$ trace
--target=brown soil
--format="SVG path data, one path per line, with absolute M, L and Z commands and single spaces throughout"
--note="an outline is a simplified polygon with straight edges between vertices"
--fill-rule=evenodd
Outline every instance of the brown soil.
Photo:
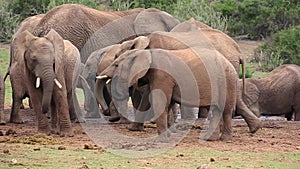
M 282 117 L 273 117 L 263 120 L 263 128 L 254 134 L 250 134 L 246 123 L 241 119 L 233 119 L 233 140 L 228 142 L 217 141 L 204 143 L 206 148 L 217 150 L 257 152 L 300 152 L 300 122 L 291 121 L 287 121 Z M 35 122 L 35 118 L 33 110 L 27 108 L 21 112 L 25 121 L 25 124 L 14 124 L 10 123 L 0 126 L 0 132 L 4 135 L 10 135 L 10 137 L 0 137 L 0 142 L 24 143 L 24 139 L 26 143 L 31 141 L 33 145 L 38 140 L 44 144 L 59 144 L 60 141 L 76 147 L 81 147 L 85 144 L 89 144 L 93 145 L 95 144 L 83 128 L 80 123 L 73 123 L 75 135 L 74 137 L 60 137 L 56 135 L 51 135 L 51 138 L 43 137 L 37 133 Z M 204 146 L 199 142 L 200 130 L 203 120 L 197 120 L 188 134 L 181 142 L 177 144 L 176 149 L 184 149 L 192 147 L 202 147 Z M 128 124 L 120 124 L 109 124 L 114 130 L 125 135 L 136 137 L 148 137 L 156 134 L 156 125 L 147 125 L 145 132 L 134 132 L 128 131 Z M 150 148 L 155 148 L 155 145 L 145 145 L 141 142 L 134 145 L 122 144 L 122 142 L 114 144 L 114 147 L 106 147 L 109 148 L 128 148 L 127 145 L 133 149 L 137 148 L 142 150 Z M 5 109 L 6 121 L 11 109 Z M 103 126 L 98 127 L 99 129 L 104 128 L 102 127 L 108 124 L 103 124 Z M 113 134 L 111 138 L 106 138 L 113 140 Z M 53 136 L 55 139 L 51 139 Z

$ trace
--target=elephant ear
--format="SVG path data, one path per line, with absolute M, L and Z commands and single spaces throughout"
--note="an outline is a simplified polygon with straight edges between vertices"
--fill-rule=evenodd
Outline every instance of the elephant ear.
M 260 92 L 256 85 L 250 82 L 247 82 L 246 85 L 246 92 L 244 96 L 243 94 L 243 99 L 244 101 L 247 106 L 248 107 L 249 107 L 257 102 L 259 98 L 260 94 Z
M 55 61 L 55 73 L 57 74 L 60 68 L 60 65 L 62 65 L 62 59 L 64 52 L 64 43 L 63 39 L 55 30 L 51 29 L 45 37 L 45 38 L 49 39 L 52 43 L 54 47 Z
M 27 47 L 29 47 L 29 46 L 34 39 L 37 39 L 37 37 L 36 37 L 29 32 L 30 31 L 25 30 L 13 39 L 12 46 L 13 49 L 10 51 L 13 51 L 12 56 L 13 58 L 18 59 L 18 57 L 24 58 L 23 57 L 24 55 Z
M 178 19 L 175 18 L 169 14 L 165 12 L 150 8 L 149 9 L 145 9 L 145 10 L 139 13 L 134 21 L 134 29 L 137 36 L 142 35 L 146 35 L 151 33 L 155 31 L 165 31 L 169 32 L 170 30 L 178 24 L 180 23 Z
M 175 26 L 170 32 L 187 32 L 199 30 L 199 29 L 195 23 L 194 21 L 196 21 L 193 18 L 189 20 L 181 23 Z
M 150 67 L 152 60 L 150 51 L 146 50 L 141 50 L 132 54 L 123 60 L 116 70 L 114 76 L 118 76 L 122 79 L 128 82 L 128 87 L 132 86 L 133 84 L 137 83 L 138 79 L 142 78 L 148 71 Z
M 150 41 L 148 37 L 142 36 L 140 36 L 136 38 L 135 39 L 126 41 L 121 44 L 122 51 L 119 53 L 122 53 L 126 51 L 126 50 L 137 49 L 146 49 L 149 45 Z
M 120 44 L 115 44 L 117 45 L 113 45 L 108 47 L 102 50 L 107 50 L 100 54 L 102 55 L 101 58 L 100 62 L 98 64 L 98 68 L 96 74 L 101 74 L 101 72 L 102 72 L 110 65 L 111 65 L 116 58 L 117 55 L 122 49 Z

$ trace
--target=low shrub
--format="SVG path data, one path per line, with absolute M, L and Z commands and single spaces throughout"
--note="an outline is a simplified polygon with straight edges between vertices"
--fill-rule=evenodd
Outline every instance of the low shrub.
M 268 42 L 256 49 L 254 60 L 260 64 L 260 66 L 261 70 L 265 70 L 269 71 L 272 70 L 278 66 L 282 64 L 295 64 L 300 65 L 300 26 L 296 26 L 286 30 L 280 31 L 272 36 L 270 41 Z

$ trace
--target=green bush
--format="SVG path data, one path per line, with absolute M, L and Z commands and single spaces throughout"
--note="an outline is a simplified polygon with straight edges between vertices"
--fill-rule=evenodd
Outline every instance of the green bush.
M 262 39 L 280 30 L 286 29 L 292 26 L 300 24 L 300 0 L 243 0 L 238 1 L 234 0 L 217 0 L 213 5 L 215 10 L 220 12 L 224 15 L 229 18 L 228 23 L 228 30 L 232 36 L 247 35 L 251 39 Z
M 1 0 L 0 11 L 0 42 L 8 42 L 11 38 L 14 32 L 14 31 L 19 23 L 19 16 L 15 14 L 8 10 L 8 6 L 9 4 L 7 1 Z
M 261 65 L 261 69 L 270 71 L 271 70 L 282 64 L 287 63 L 295 64 L 300 65 L 300 26 L 296 26 L 291 28 L 287 30 L 280 31 L 272 36 L 272 39 L 268 42 L 261 46 L 256 50 L 255 59 Z

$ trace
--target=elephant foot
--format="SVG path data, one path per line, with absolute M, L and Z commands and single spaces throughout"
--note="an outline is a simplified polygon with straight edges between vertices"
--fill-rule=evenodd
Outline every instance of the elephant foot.
M 73 137 L 74 135 L 74 133 L 72 129 L 70 128 L 71 129 L 66 129 L 62 131 L 61 130 L 59 134 L 60 136 L 61 137 Z
M 173 133 L 177 133 L 177 130 L 175 126 L 173 125 L 169 127 L 169 130 Z
M 101 117 L 99 113 L 92 112 L 88 112 L 83 116 L 86 118 L 100 118 Z
M 222 134 L 220 138 L 220 140 L 224 141 L 228 141 L 232 140 L 232 134 Z
M 80 118 L 77 118 L 72 122 L 77 123 L 85 123 L 87 121 L 82 117 L 78 117 Z
M 171 135 L 170 131 L 166 131 L 159 134 L 159 136 L 154 140 L 157 142 L 166 143 L 170 142 L 170 135 Z
M 19 115 L 17 116 L 11 117 L 10 122 L 16 124 L 23 124 L 24 122 Z
M 130 130 L 128 131 L 144 131 L 144 124 L 142 123 L 130 123 L 130 125 L 128 129 Z
M 51 136 L 52 131 L 51 130 L 47 128 L 48 129 L 38 129 L 38 133 L 41 133 L 49 136 L 50 134 Z
M 120 120 L 122 118 L 118 115 L 120 114 L 114 114 L 109 117 L 109 122 L 116 122 Z
M 120 118 L 120 124 L 130 124 L 130 121 L 126 118 L 122 116 Z
M 111 114 L 109 110 L 110 109 L 105 109 L 107 110 L 102 110 L 102 114 L 105 116 L 110 116 Z
M 0 125 L 5 125 L 7 123 L 5 121 L 1 120 L 0 123 Z

